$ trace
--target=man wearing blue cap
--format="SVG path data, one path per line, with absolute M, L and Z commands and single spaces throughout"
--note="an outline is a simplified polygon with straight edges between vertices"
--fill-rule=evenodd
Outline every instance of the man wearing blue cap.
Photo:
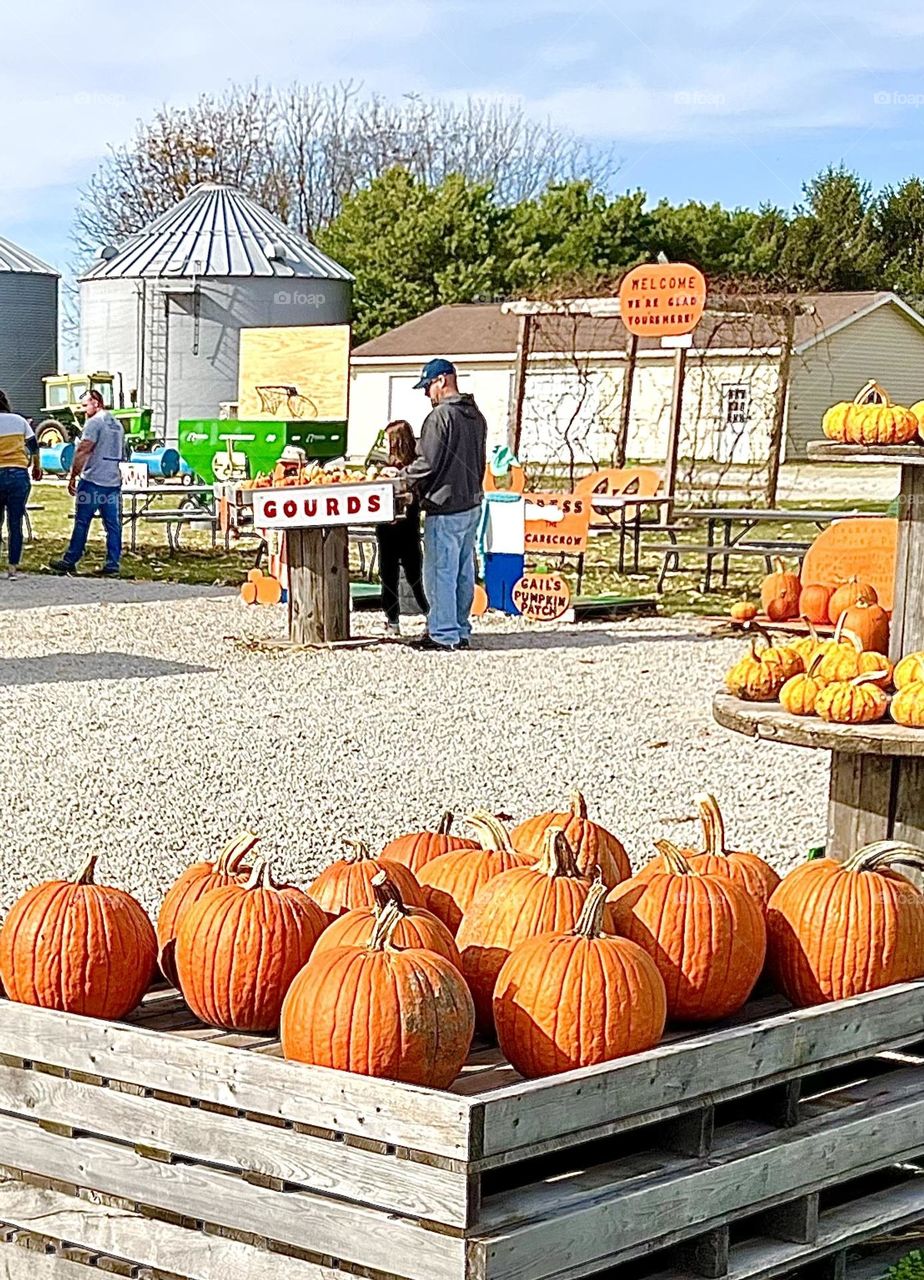
M 425 514 L 424 541 L 424 584 L 429 603 L 427 633 L 416 647 L 434 651 L 449 652 L 470 648 L 470 617 L 475 585 L 475 542 L 480 519 L 486 458 L 486 422 L 470 394 L 459 393 L 455 366 L 450 361 L 440 358 L 428 361 L 415 388 L 425 390 L 433 407 L 423 424 L 417 458 L 405 469 L 404 476 L 419 497 Z

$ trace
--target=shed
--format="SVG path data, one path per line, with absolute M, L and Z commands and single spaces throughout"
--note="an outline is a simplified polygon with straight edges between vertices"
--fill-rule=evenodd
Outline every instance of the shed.
M 57 372 L 58 346 L 58 292 L 59 274 L 55 269 L 5 238 L 0 237 L 0 385 L 7 393 L 14 409 L 28 417 L 39 419 L 44 402 L 43 377 Z

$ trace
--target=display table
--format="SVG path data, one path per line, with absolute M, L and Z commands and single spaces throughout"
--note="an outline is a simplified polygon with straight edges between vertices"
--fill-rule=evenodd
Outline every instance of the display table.
M 826 846 L 828 854 L 841 860 L 867 842 L 890 838 L 924 847 L 924 731 L 905 729 L 891 722 L 861 726 L 830 725 L 817 719 L 788 716 L 778 704 L 743 702 L 723 692 L 715 696 L 712 713 L 721 725 L 752 737 L 832 751 Z M 808 447 L 811 460 L 863 465 L 893 463 L 901 467 L 897 549 L 890 647 L 892 661 L 924 648 L 924 445 L 866 447 L 819 442 Z

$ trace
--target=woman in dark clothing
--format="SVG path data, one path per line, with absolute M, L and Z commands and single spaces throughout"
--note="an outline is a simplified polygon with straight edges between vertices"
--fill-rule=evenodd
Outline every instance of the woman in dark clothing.
M 383 608 L 387 618 L 387 630 L 394 635 L 400 635 L 399 572 L 402 567 L 419 607 L 426 615 L 429 607 L 422 583 L 422 559 L 419 503 L 415 498 L 394 523 L 378 525 L 376 529 L 379 555 L 379 574 L 381 583 Z M 414 460 L 417 454 L 416 441 L 410 424 L 404 420 L 395 420 L 385 428 L 385 440 L 388 450 L 388 466 L 403 469 Z

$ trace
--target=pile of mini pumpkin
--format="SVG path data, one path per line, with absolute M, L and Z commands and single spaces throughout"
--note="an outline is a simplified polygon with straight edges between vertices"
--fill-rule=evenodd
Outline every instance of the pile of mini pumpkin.
M 773 572 L 764 578 L 761 589 L 761 610 L 771 623 L 781 623 L 800 619 L 812 625 L 842 624 L 860 636 L 867 650 L 888 651 L 890 614 L 880 604 L 875 587 L 855 576 L 836 584 L 810 583 L 803 585 L 798 575 L 787 568 L 782 560 L 776 559 Z M 741 601 L 731 607 L 731 618 L 737 622 L 746 624 L 760 615 L 756 604 Z
M 14 904 L 0 932 L 0 976 L 10 1000 L 111 1020 L 123 1017 L 139 1003 L 160 968 L 176 983 L 194 1015 L 208 1024 L 237 1032 L 279 1032 L 288 1060 L 440 1088 L 451 1085 L 468 1056 L 475 1028 L 496 1037 L 509 1062 L 524 1076 L 537 1077 L 592 1065 L 650 1049 L 659 1042 L 667 1022 L 692 1025 L 718 1021 L 740 1011 L 763 973 L 797 1006 L 833 1000 L 924 975 L 924 896 L 895 869 L 905 863 L 924 868 L 924 853 L 892 842 L 869 846 L 843 864 L 824 859 L 800 866 L 782 880 L 762 856 L 728 848 L 720 806 L 711 794 L 697 797 L 704 847 L 685 849 L 662 839 L 656 857 L 633 877 L 621 841 L 589 817 L 583 797 L 575 792 L 569 809 L 541 814 L 511 830 L 485 811 L 469 819 L 474 840 L 452 835 L 448 816 L 435 831 L 412 832 L 389 843 L 377 858 L 359 841 L 303 890 L 276 881 L 248 831 L 215 859 L 191 865 L 168 890 L 154 928 L 138 902 L 123 890 L 94 883 L 95 857 L 76 878 L 39 884 Z M 819 923 L 839 919 L 836 937 Z

